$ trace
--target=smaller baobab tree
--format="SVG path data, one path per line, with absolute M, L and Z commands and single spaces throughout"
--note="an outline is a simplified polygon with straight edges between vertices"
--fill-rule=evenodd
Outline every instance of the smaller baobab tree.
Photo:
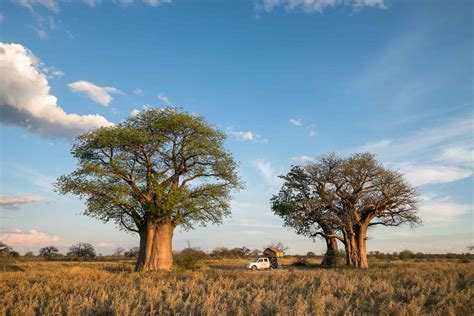
M 317 189 L 314 183 L 311 182 L 308 174 L 302 166 L 294 166 L 287 174 L 281 177 L 284 181 L 283 185 L 278 194 L 273 196 L 271 200 L 271 207 L 273 212 L 277 215 L 283 218 L 285 226 L 294 228 L 297 234 L 312 238 L 321 237 L 325 240 L 327 249 L 321 265 L 324 267 L 331 267 L 337 265 L 338 244 L 335 236 L 338 225 L 340 221 L 330 208 L 325 206 L 321 198 L 317 193 Z
M 39 256 L 46 258 L 48 260 L 50 260 L 59 253 L 59 250 L 54 246 L 46 246 L 48 247 L 44 247 L 39 250 Z
M 417 206 L 417 192 L 398 172 L 384 168 L 370 153 L 357 153 L 345 158 L 341 158 L 334 154 L 324 156 L 302 167 L 294 167 L 286 177 L 284 187 L 292 185 L 289 190 L 273 199 L 277 202 L 283 201 L 283 208 L 276 204 L 275 213 L 283 217 L 287 225 L 296 229 L 297 233 L 313 237 L 322 236 L 328 241 L 340 240 L 345 245 L 347 265 L 362 268 L 368 268 L 366 249 L 367 234 L 370 227 L 378 226 L 399 226 L 404 224 L 417 225 L 421 223 L 420 217 L 416 216 Z M 293 173 L 297 175 L 296 179 Z

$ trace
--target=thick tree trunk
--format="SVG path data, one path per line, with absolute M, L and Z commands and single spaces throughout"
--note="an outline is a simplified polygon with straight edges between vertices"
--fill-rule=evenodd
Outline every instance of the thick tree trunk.
M 151 271 L 164 270 L 169 271 L 173 269 L 172 241 L 174 229 L 174 225 L 171 223 L 157 224 L 150 222 L 147 223 L 146 234 L 140 234 L 140 254 L 143 256 L 137 260 L 137 271 Z
M 321 263 L 321 266 L 326 268 L 330 267 L 334 267 L 337 266 L 338 252 L 338 248 L 337 239 L 335 238 L 326 238 L 327 250 L 325 255 Z
M 135 268 L 136 271 L 142 271 L 145 263 L 146 257 L 146 252 L 147 234 L 147 230 L 145 226 L 144 228 L 140 229 L 139 233 L 140 237 L 139 251 Z
M 346 243 L 346 265 L 361 268 L 368 268 L 368 264 L 366 250 L 366 237 L 368 225 L 364 224 L 356 227 L 347 234 Z
M 356 229 L 355 242 L 356 240 L 356 242 L 358 253 L 359 258 L 358 267 L 363 269 L 368 268 L 368 264 L 366 248 L 366 238 L 368 227 L 369 226 L 364 224 L 360 226 Z

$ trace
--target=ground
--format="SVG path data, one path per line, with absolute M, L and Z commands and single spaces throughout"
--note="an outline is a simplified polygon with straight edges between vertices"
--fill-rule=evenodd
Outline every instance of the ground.
M 168 273 L 133 273 L 133 262 L 57 262 L 13 260 L 0 264 L 0 296 L 3 302 L 0 309 L 2 315 L 89 315 L 96 314 L 139 315 L 148 314 L 165 315 L 169 314 L 194 315 L 355 315 L 379 314 L 400 315 L 474 315 L 474 263 L 467 260 L 445 260 L 372 261 L 367 271 L 342 268 L 325 270 L 317 267 L 317 259 L 312 259 L 313 265 L 273 271 L 244 271 L 242 267 L 245 261 L 240 259 L 209 260 L 202 269 L 195 271 L 180 270 Z M 293 259 L 284 259 L 283 264 L 289 265 Z

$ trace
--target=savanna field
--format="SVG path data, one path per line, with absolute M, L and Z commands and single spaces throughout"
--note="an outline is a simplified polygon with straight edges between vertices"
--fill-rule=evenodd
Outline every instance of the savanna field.
M 372 260 L 368 271 L 344 268 L 322 269 L 317 267 L 318 259 L 311 259 L 309 267 L 290 267 L 291 258 L 284 258 L 283 269 L 271 271 L 245 271 L 241 268 L 246 260 L 240 259 L 207 260 L 201 269 L 194 271 L 179 269 L 169 273 L 159 272 L 143 273 L 133 272 L 133 262 L 56 262 L 17 260 L 2 263 L 0 273 L 1 315 L 237 315 L 366 315 L 370 314 L 393 315 L 474 315 L 474 262 L 465 260 Z

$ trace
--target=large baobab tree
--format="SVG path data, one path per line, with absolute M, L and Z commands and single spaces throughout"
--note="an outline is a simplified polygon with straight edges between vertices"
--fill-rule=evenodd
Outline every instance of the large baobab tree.
M 72 193 L 86 199 L 87 208 L 85 214 L 106 221 L 114 221 L 123 229 L 138 233 L 140 237 L 140 244 L 136 270 L 169 270 L 173 268 L 172 245 L 173 232 L 178 225 L 189 230 L 195 223 L 220 223 L 224 216 L 230 215 L 229 204 L 231 190 L 241 187 L 236 171 L 236 164 L 229 152 L 224 149 L 225 134 L 212 127 L 201 117 L 189 114 L 180 110 L 168 108 L 166 109 L 151 109 L 129 118 L 116 126 L 97 129 L 79 136 L 72 150 L 72 154 L 78 159 L 78 169 L 70 174 L 59 178 L 57 182 L 57 187 L 61 193 Z
M 291 220 L 300 220 L 302 232 L 311 231 L 328 239 L 333 237 L 339 240 L 344 244 L 346 251 L 346 261 L 347 265 L 363 268 L 367 268 L 366 241 L 369 228 L 377 225 L 390 226 L 398 226 L 407 223 L 413 226 L 422 222 L 416 215 L 417 207 L 417 191 L 408 184 L 400 173 L 384 168 L 370 153 L 357 153 L 346 158 L 342 158 L 332 154 L 320 158 L 299 169 L 303 174 L 309 186 L 308 197 L 301 193 L 298 197 L 305 208 L 293 208 L 293 211 L 288 213 Z M 330 230 L 324 231 L 324 224 L 329 224 Z

